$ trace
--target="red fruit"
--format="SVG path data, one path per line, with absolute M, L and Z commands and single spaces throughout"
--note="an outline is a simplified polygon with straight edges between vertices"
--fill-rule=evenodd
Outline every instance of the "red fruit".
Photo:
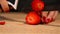
M 4 25 L 6 23 L 4 21 L 0 21 L 0 25 Z
M 32 5 L 32 9 L 35 11 L 40 11 L 44 9 L 44 2 L 38 0 L 34 0 L 31 5 Z
M 38 14 L 34 12 L 30 12 L 26 17 L 26 22 L 27 24 L 36 25 L 40 23 L 41 21 L 41 20 L 40 16 L 36 15 Z

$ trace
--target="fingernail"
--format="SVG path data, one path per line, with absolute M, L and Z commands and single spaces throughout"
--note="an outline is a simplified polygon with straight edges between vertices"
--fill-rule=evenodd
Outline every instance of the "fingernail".
M 46 24 L 47 24 L 52 20 L 49 18 L 45 20 Z

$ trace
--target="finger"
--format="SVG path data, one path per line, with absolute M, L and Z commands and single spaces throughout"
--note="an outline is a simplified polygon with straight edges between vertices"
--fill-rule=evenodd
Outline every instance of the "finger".
M 56 11 L 50 11 L 47 17 L 48 18 L 52 18 L 55 12 Z
M 43 23 L 48 14 L 48 11 L 43 11 L 42 14 L 42 21 Z
M 47 17 L 48 13 L 48 11 L 43 11 L 42 13 L 42 17 Z
M 54 21 L 57 16 L 58 14 L 58 11 L 55 11 L 53 18 Z
M 45 21 L 47 23 L 53 22 L 52 21 L 53 16 L 55 12 L 56 11 L 50 11 Z
M 9 8 L 7 0 L 0 0 L 1 2 L 0 3 L 2 8 L 4 12 L 8 12 L 9 10 Z

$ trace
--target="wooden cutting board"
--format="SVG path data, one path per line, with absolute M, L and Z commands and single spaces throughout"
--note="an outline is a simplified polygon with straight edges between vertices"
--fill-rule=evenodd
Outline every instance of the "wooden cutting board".
M 6 24 L 5 25 L 0 25 L 0 32 L 1 34 L 60 34 L 60 14 L 57 16 L 57 19 L 54 22 L 52 22 L 46 25 L 41 25 L 40 23 L 39 25 L 28 25 L 28 24 L 25 24 L 25 18 L 27 14 L 26 13 L 1 13 L 0 15 L 5 17 L 4 17 L 9 18 L 5 20 L 5 19 L 2 20 L 6 21 Z M 16 21 L 13 21 L 13 20 L 16 20 Z M 10 20 L 9 19 L 10 19 Z M 12 20 L 11 19 L 12 19 Z

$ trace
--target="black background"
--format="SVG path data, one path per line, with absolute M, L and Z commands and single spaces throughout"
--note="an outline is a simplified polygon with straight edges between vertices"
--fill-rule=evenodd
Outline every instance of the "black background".
M 18 11 L 18 12 L 25 11 L 23 12 L 28 12 L 32 10 L 31 6 L 31 2 L 34 0 L 19 0 L 17 10 L 15 10 L 15 12 Z M 59 11 L 60 9 L 60 0 L 41 0 L 48 6 L 47 9 L 50 10 L 48 9 L 50 6 L 54 7 L 52 6 L 57 6 L 54 8 L 58 8 Z M 16 0 L 7 0 L 13 3 L 14 5 L 14 1 Z M 45 7 L 44 11 L 46 9 Z M 14 10 L 14 9 L 13 8 L 13 10 Z

